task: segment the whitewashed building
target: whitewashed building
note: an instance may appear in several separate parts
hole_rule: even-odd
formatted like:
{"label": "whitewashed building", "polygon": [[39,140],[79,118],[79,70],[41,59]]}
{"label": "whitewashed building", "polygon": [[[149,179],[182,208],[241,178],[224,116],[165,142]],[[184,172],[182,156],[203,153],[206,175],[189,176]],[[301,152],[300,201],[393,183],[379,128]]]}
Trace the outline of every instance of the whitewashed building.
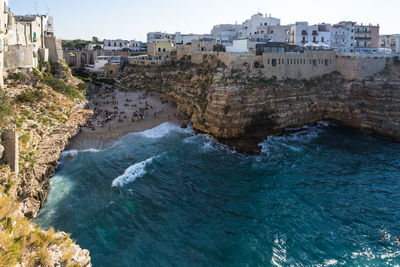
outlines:
{"label": "whitewashed building", "polygon": [[331,30],[331,45],[334,50],[341,52],[355,52],[355,22],[339,22],[341,23],[332,25]]}
{"label": "whitewashed building", "polygon": [[143,42],[139,41],[132,40],[130,41],[129,42],[129,50],[135,52],[139,52],[144,50],[143,46]]}
{"label": "whitewashed building", "polygon": [[259,34],[258,27],[263,26],[276,26],[280,25],[280,19],[271,17],[271,15],[264,15],[260,13],[256,13],[258,14],[253,15],[250,19],[245,21],[241,26],[238,31],[237,36],[238,39],[243,39],[247,38],[252,39]]}
{"label": "whitewashed building", "polygon": [[103,50],[106,51],[119,51],[130,48],[129,47],[129,41],[120,39],[114,40],[106,40],[105,38],[104,43]]}
{"label": "whitewashed building", "polygon": [[392,35],[382,35],[381,34],[379,44],[380,42],[380,48],[389,49],[393,52],[398,53],[400,52],[400,34],[394,34]]}
{"label": "whitewashed building", "polygon": [[165,40],[171,41],[175,42],[176,35],[181,33],[179,33],[173,34],[161,32],[149,32],[147,35],[147,43],[151,43],[156,41]]}
{"label": "whitewashed building", "polygon": [[232,45],[234,39],[236,39],[239,26],[240,25],[234,24],[221,24],[219,25],[215,25],[211,31],[211,36],[215,39],[217,43],[222,45],[224,46],[228,46]]}

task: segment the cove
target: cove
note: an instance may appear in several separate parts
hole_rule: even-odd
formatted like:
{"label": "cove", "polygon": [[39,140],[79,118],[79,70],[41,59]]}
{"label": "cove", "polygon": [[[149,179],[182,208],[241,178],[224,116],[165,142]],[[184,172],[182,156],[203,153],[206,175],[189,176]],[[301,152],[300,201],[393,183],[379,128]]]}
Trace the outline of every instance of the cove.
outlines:
{"label": "cove", "polygon": [[45,230],[52,226],[70,233],[79,245],[90,250],[94,266],[279,266],[297,265],[318,266],[394,266],[400,264],[400,226],[400,144],[361,134],[349,128],[321,123],[316,126],[303,128],[291,135],[269,138],[263,142],[261,156],[248,156],[233,152],[207,135],[192,136],[192,129],[184,130],[173,124],[165,123],[151,130],[130,134],[98,150],[66,151],[61,157],[56,175],[52,178],[49,196],[35,222]]}

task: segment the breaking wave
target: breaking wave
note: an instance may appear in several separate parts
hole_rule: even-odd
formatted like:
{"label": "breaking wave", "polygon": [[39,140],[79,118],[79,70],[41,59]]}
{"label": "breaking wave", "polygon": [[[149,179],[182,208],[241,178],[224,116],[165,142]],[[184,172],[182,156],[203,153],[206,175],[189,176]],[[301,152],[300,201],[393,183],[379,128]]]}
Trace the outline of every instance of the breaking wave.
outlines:
{"label": "breaking wave", "polygon": [[172,132],[189,133],[190,133],[194,130],[190,127],[189,127],[185,129],[181,128],[179,125],[172,123],[166,122],[154,128],[137,133],[147,138],[155,138],[153,139],[161,138],[167,135]]}
{"label": "breaking wave", "polygon": [[141,177],[147,173],[145,169],[147,165],[151,163],[153,161],[154,157],[151,158],[146,160],[135,164],[131,166],[127,169],[126,170],[123,175],[120,176],[113,180],[112,185],[114,187],[121,187],[136,180],[137,178]]}

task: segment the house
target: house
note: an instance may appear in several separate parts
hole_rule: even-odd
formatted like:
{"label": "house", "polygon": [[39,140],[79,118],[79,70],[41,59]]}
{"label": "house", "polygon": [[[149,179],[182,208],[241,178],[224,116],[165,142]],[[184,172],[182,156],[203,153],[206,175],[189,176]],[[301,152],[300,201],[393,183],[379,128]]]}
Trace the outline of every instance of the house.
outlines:
{"label": "house", "polygon": [[240,53],[254,51],[255,53],[257,44],[265,44],[265,42],[262,42],[252,41],[248,39],[243,39],[239,40],[234,40],[232,46],[226,46],[226,52],[233,53]]}
{"label": "house", "polygon": [[381,34],[379,44],[380,42],[380,48],[384,48],[389,49],[393,52],[398,53],[400,52],[400,34],[394,34],[392,35],[382,35]]}
{"label": "house", "polygon": [[362,25],[355,25],[355,51],[358,52],[377,52],[379,49],[379,24],[378,26],[374,26],[370,24],[369,25],[365,25],[361,24]]}
{"label": "house", "polygon": [[345,22],[344,21],[337,24],[332,25],[331,30],[331,47],[335,50],[339,52],[355,52],[355,27],[356,23],[351,21]]}
{"label": "house", "polygon": [[172,42],[175,42],[176,36],[177,35],[181,34],[180,33],[172,34],[160,32],[149,32],[147,35],[147,43],[151,43],[160,40],[168,40]]}
{"label": "house", "polygon": [[106,40],[106,39],[102,42],[104,42],[103,49],[105,51],[118,51],[127,50],[129,47],[129,41],[125,40],[118,39],[116,40]]}
{"label": "house", "polygon": [[54,32],[54,25],[52,17],[45,15],[33,15],[15,16],[11,13],[8,13],[8,22],[5,39],[5,44],[7,48],[4,54],[5,69],[11,69],[39,67],[39,59],[43,62],[51,61],[52,62],[57,62],[62,56],[60,41],[55,39]]}
{"label": "house", "polygon": [[264,15],[260,13],[258,13],[254,15],[248,20],[247,20],[243,23],[241,28],[239,29],[237,38],[240,39],[248,38],[252,40],[254,40],[259,33],[258,28],[258,27],[263,26],[276,26],[280,25],[280,19],[271,17],[271,15]]}
{"label": "house", "polygon": [[175,43],[170,40],[159,40],[152,42],[148,43],[147,54],[151,57],[155,59],[169,59],[172,51],[175,50]]}
{"label": "house", "polygon": [[133,40],[129,41],[129,50],[134,52],[138,52],[143,51],[146,49],[143,46],[143,42],[139,41],[138,41]]}

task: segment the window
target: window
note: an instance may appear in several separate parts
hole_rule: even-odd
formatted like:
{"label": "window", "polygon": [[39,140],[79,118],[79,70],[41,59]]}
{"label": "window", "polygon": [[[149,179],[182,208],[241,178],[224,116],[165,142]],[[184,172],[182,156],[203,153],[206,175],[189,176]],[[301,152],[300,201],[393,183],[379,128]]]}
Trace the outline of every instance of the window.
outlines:
{"label": "window", "polygon": [[161,48],[158,48],[158,52],[161,52]]}
{"label": "window", "polygon": [[278,64],[281,64],[281,59],[278,59]]}
{"label": "window", "polygon": [[325,38],[323,37],[321,37],[321,42],[323,42],[324,44]]}
{"label": "window", "polygon": [[306,43],[306,37],[303,36],[302,39],[302,43]]}
{"label": "window", "polygon": [[270,59],[268,59],[268,66],[270,63]]}
{"label": "window", "polygon": [[329,63],[328,59],[325,59],[325,66],[328,66],[329,64]]}
{"label": "window", "polygon": [[300,64],[300,60],[298,58],[297,60],[297,64]]}
{"label": "window", "polygon": [[306,30],[302,30],[302,35],[307,35],[307,31]]}
{"label": "window", "polygon": [[290,64],[293,64],[293,59],[290,59]]}
{"label": "window", "polygon": [[166,50],[167,49],[163,48],[163,52],[166,52]]}
{"label": "window", "polygon": [[313,65],[316,66],[317,66],[317,60],[315,59],[313,59]]}
{"label": "window", "polygon": [[287,64],[289,64],[289,59],[287,59]]}
{"label": "window", "polygon": [[272,66],[275,67],[277,66],[277,59],[272,59]]}

